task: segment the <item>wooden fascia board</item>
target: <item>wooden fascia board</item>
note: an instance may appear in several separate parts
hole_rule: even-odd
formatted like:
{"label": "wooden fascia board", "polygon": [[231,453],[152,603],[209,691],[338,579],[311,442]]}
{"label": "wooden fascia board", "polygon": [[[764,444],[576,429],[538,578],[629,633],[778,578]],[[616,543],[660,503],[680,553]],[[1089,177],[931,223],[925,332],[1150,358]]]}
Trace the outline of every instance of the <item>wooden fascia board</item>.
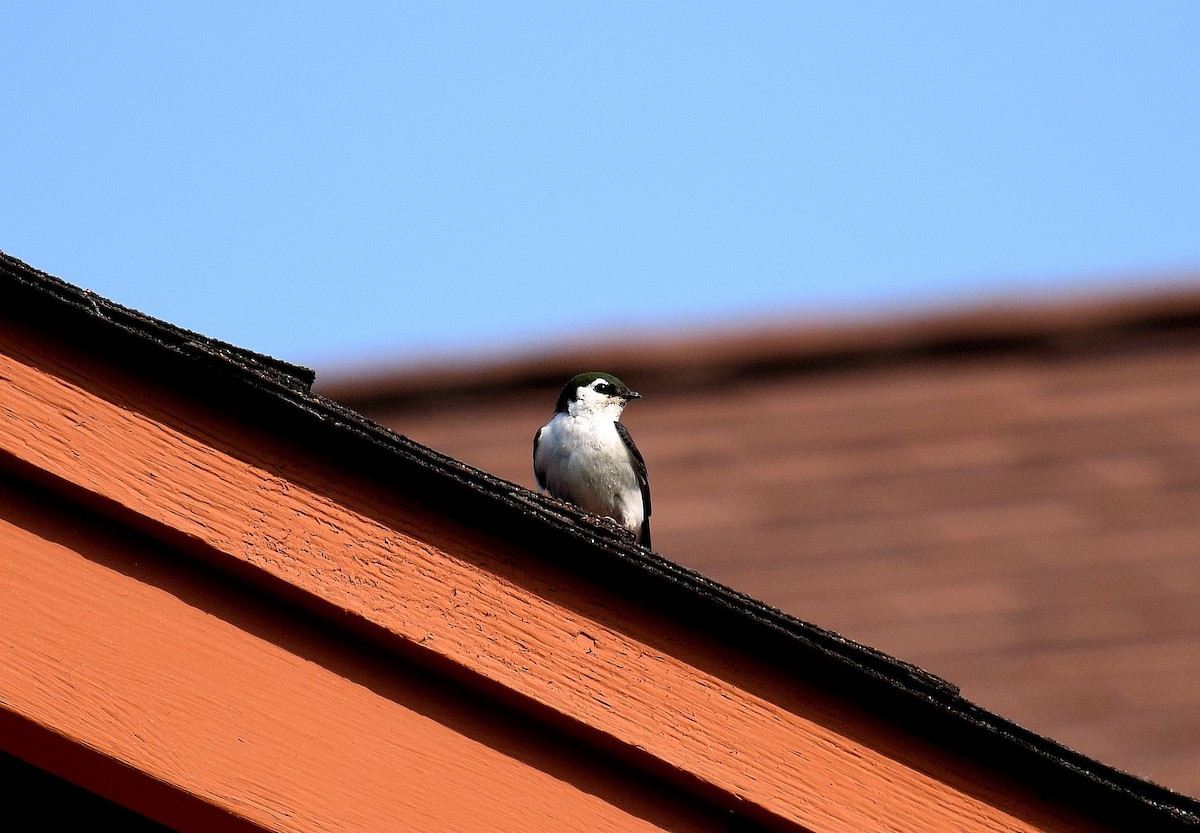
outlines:
{"label": "wooden fascia board", "polygon": [[293,606],[283,605],[155,541],[0,473],[0,550],[11,557],[0,574],[0,608],[5,626],[0,661],[0,738],[10,751],[179,830],[288,830],[554,831],[578,824],[588,830],[637,831],[677,830],[712,833],[723,829],[723,813],[659,783],[648,783],[519,715],[469,694],[386,652],[338,637],[338,632]]}
{"label": "wooden fascia board", "polygon": [[14,326],[0,335],[0,451],[152,529],[171,530],[229,571],[253,575],[378,633],[399,650],[460,674],[655,771],[696,787],[708,798],[772,826],[798,825],[813,831],[918,830],[1090,830],[1070,809],[1037,798],[1017,782],[931,745],[833,697],[798,674],[766,667],[617,595],[597,597],[596,586],[449,516],[434,514],[400,484],[392,491],[365,486],[349,473],[245,420],[158,386]]}

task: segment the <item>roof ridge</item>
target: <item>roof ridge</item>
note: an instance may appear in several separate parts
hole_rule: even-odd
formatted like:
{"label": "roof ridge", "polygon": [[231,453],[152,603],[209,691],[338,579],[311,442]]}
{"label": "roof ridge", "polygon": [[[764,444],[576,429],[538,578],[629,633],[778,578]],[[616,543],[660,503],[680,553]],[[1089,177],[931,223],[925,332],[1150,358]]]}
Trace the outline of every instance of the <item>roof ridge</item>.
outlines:
{"label": "roof ridge", "polygon": [[556,386],[584,366],[601,365],[655,380],[659,388],[691,385],[699,376],[708,379],[734,376],[831,372],[856,367],[876,367],[1013,352],[1041,351],[1062,354],[1094,347],[1097,342],[1132,345],[1180,331],[1200,332],[1200,278],[1199,274],[1141,291],[1106,294],[1082,299],[1046,298],[1035,301],[986,302],[964,307],[827,321],[773,317],[720,326],[700,335],[695,328],[664,334],[627,333],[596,337],[591,345],[573,344],[517,349],[484,359],[451,356],[419,363],[325,371],[316,387],[324,394],[357,407],[407,401],[432,395],[467,394],[505,387],[542,384]]}

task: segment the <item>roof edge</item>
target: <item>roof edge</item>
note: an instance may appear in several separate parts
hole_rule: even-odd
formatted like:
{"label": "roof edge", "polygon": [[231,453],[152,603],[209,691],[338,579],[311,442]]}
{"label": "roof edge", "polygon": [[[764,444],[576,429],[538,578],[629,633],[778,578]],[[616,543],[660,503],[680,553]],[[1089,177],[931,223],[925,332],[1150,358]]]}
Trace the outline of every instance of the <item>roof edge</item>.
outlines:
{"label": "roof edge", "polygon": [[523,348],[481,361],[475,356],[450,357],[419,363],[395,365],[381,364],[362,370],[332,369],[323,373],[314,390],[355,408],[387,406],[445,396],[482,395],[497,389],[540,385],[557,386],[581,367],[604,366],[652,380],[659,390],[688,386],[698,379],[809,373],[1035,351],[1065,355],[1104,343],[1117,346],[1143,343],[1148,336],[1200,330],[1200,276],[1189,275],[1139,291],[1112,292],[1084,299],[1060,297],[986,302],[932,312],[912,312],[828,321],[772,317],[713,327],[707,335],[698,335],[695,328],[664,335],[634,333],[599,335],[594,344]]}
{"label": "roof edge", "polygon": [[206,357],[211,360],[228,363],[291,388],[308,390],[316,379],[314,370],[190,331],[111,301],[89,290],[80,288],[31,266],[0,250],[0,274],[14,281],[16,286],[45,301],[50,299],[131,333],[136,333],[178,353]]}

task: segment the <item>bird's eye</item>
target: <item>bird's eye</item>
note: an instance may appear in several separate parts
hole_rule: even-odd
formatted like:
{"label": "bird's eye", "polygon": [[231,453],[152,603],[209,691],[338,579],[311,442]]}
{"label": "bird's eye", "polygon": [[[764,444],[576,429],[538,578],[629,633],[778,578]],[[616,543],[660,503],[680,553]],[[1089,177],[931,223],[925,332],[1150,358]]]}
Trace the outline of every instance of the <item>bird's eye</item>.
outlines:
{"label": "bird's eye", "polygon": [[615,393],[615,388],[611,384],[605,383],[596,386],[596,390],[601,393],[610,395]]}

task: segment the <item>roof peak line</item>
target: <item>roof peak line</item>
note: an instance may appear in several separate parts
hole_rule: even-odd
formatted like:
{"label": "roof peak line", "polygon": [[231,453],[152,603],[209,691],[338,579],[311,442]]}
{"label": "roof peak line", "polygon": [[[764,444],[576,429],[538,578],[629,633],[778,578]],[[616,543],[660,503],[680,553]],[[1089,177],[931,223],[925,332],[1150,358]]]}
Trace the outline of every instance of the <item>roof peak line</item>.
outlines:
{"label": "roof peak line", "polygon": [[829,320],[767,317],[704,329],[693,327],[665,334],[616,333],[561,347],[532,346],[484,356],[463,354],[409,364],[384,362],[327,371],[315,387],[321,394],[358,408],[444,395],[467,394],[524,387],[558,386],[582,367],[602,364],[630,376],[653,377],[660,388],[689,385],[699,378],[827,372],[857,368],[891,366],[1010,353],[1037,352],[1061,356],[1085,349],[1134,347],[1183,332],[1200,333],[1200,275],[1145,289],[1078,296],[996,300],[959,307]]}

